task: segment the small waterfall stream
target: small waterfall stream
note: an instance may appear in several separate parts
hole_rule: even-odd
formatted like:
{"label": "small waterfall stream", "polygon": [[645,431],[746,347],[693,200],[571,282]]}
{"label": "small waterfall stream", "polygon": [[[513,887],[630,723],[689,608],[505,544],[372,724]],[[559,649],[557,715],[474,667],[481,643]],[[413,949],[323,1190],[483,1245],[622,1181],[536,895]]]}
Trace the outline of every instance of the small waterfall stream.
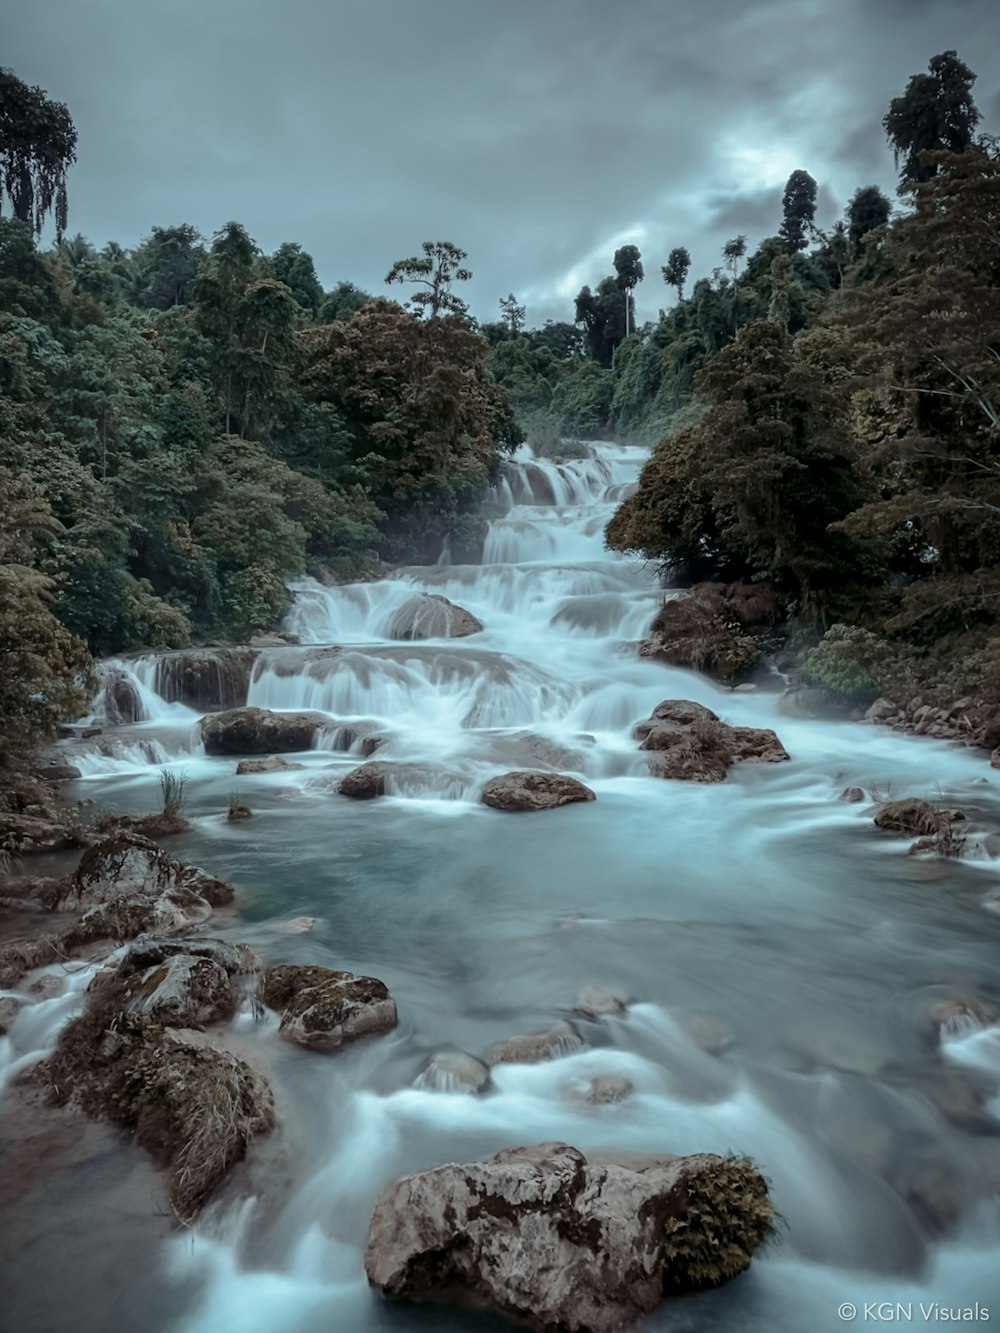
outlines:
{"label": "small waterfall stream", "polygon": [[[844,786],[937,797],[995,818],[997,775],[974,752],[859,725],[786,719],[768,693],[732,693],[692,674],[639,660],[634,651],[663,595],[649,570],[603,551],[602,529],[645,459],[641,450],[603,443],[565,464],[520,452],[502,478],[481,564],[398,569],[385,580],[332,588],[302,579],[285,627],[300,643],[262,648],[250,668],[247,702],[269,709],[322,711],[330,720],[294,770],[235,779],[235,761],[204,755],[196,710],[171,695],[155,657],[109,664],[134,684],[143,716],[98,738],[73,793],[127,809],[153,809],[163,766],[189,774],[193,828],[170,848],[235,880],[240,918],[216,932],[254,945],[270,960],[322,963],[381,976],[398,1000],[397,1032],[328,1057],[293,1050],[243,1014],[236,1034],[272,1072],[283,1128],[187,1235],[153,1243],[130,1280],[130,1314],[99,1308],[92,1325],[158,1333],[407,1333],[498,1328],[468,1314],[385,1307],[368,1292],[361,1260],[370,1204],[388,1178],[426,1166],[552,1138],[607,1152],[746,1152],[762,1166],[786,1225],[783,1241],[734,1284],[663,1308],[650,1330],[835,1330],[840,1303],[877,1301],[1000,1306],[1000,1029],[961,1024],[938,1041],[929,1016],[934,1003],[957,996],[1000,1007],[1000,917],[983,907],[998,878],[994,861],[925,862],[873,827],[871,806],[839,803]],[[793,761],[738,769],[719,787],[652,779],[629,733],[663,698],[693,698],[733,723],[775,727]],[[566,1018],[586,984],[621,989],[635,1001],[624,1018],[579,1024],[589,1048],[544,1065],[498,1068],[495,1093],[479,1099],[425,1088],[418,1077],[428,1055],[447,1046],[481,1054],[495,1041]],[[483,781],[508,769],[544,766],[575,774],[595,790],[597,802],[533,817],[506,817],[477,803]],[[476,615],[485,629],[467,638],[400,643],[388,637],[394,616],[417,591],[439,594]],[[406,764],[406,777],[385,800],[359,804],[335,795],[336,782],[359,761],[359,736],[385,736],[378,758]],[[66,1000],[47,1023],[27,1005],[0,1049],[7,1066],[45,1048],[74,1005]],[[594,1075],[627,1079],[632,1094],[615,1105],[590,1106],[577,1092]],[[255,818],[231,827],[219,815],[236,783]],[[100,1183],[84,1205],[95,1246],[102,1245]],[[316,919],[312,931],[286,935],[281,923],[300,915]],[[157,1315],[156,1294],[166,1291],[170,1314]]]}

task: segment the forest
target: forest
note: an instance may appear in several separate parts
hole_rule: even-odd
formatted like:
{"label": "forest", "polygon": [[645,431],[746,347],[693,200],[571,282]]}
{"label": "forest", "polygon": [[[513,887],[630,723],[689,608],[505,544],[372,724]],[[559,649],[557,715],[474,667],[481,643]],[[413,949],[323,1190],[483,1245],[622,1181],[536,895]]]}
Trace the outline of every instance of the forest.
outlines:
{"label": "forest", "polygon": [[[657,321],[636,326],[634,292],[646,276],[638,248],[620,247],[608,278],[582,289],[566,320],[531,329],[514,293],[501,300],[496,322],[476,322],[460,294],[471,275],[460,247],[440,240],[393,264],[385,280],[400,302],[343,281],[325,292],[309,254],[292,241],[265,255],[237,221],[205,239],[189,224],[158,226],[133,250],[71,234],[67,178],[77,147],[70,111],[8,70],[0,72],[0,541],[0,752],[14,755],[84,709],[92,659],[142,648],[237,640],[277,623],[287,606],[286,579],[306,573],[330,582],[372,574],[387,563],[435,559],[447,539],[454,560],[478,558],[478,510],[506,457],[525,437],[540,451],[571,453],[574,439],[611,438],[654,445],[637,492],[622,505],[606,532],[609,547],[656,563],[671,582],[764,583],[775,600],[774,619],[813,682],[850,700],[932,691],[1000,698],[1000,145],[981,130],[970,68],[948,50],[891,101],[883,125],[900,173],[897,200],[861,184],[831,228],[817,225],[817,182],[803,169],[789,177],[771,235],[750,252],[743,234],[726,243],[717,268],[688,287],[691,260],[683,244],[665,248],[659,272],[667,305]],[[57,239],[43,250],[39,238],[50,221]]]}

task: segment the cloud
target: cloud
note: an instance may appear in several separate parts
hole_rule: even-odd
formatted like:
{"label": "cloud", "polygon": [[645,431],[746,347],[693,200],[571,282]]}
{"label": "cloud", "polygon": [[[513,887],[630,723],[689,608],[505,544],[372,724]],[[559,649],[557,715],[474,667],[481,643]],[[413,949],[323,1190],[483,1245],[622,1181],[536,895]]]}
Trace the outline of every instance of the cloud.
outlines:
{"label": "cloud", "polygon": [[81,152],[71,178],[70,226],[95,240],[133,244],[153,226],[189,221],[207,234],[236,217],[268,252],[285,240],[299,240],[313,255],[327,287],[344,277],[377,292],[391,263],[427,239],[451,239],[470,253],[474,313],[489,319],[511,289],[529,303],[529,319],[571,318],[574,290],[610,271],[613,249],[625,239],[640,243],[648,276],[637,293],[640,317],[651,316],[667,298],[658,271],[674,244],[691,250],[694,276],[712,271],[726,238],[745,231],[751,246],[779,225],[781,187],[790,170],[804,166],[822,185],[821,207],[831,220],[860,183],[893,188],[895,173],[879,124],[888,102],[935,52],[955,46],[979,73],[978,102],[998,130],[1000,65],[991,0],[955,0],[947,6],[903,0],[765,0],[703,0],[696,6],[664,5],[661,0],[505,0],[501,5],[464,0],[222,0],[137,6],[133,0],[7,0],[5,60],[24,78],[68,103],[78,126]]}

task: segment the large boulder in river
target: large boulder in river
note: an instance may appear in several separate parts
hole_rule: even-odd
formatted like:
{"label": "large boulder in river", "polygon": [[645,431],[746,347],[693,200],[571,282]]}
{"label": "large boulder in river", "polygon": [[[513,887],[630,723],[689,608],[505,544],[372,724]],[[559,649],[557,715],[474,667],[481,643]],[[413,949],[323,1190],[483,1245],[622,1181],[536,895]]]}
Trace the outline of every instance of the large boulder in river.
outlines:
{"label": "large boulder in river", "polygon": [[396,1005],[384,984],[379,979],[316,966],[288,966],[269,967],[265,972],[261,996],[265,1004],[281,1013],[281,1035],[288,1040],[315,1050],[332,1050],[362,1037],[381,1034],[393,1029],[397,1022]]}
{"label": "large boulder in river", "polygon": [[667,664],[705,672],[730,683],[745,676],[760,663],[778,617],[773,591],[769,584],[728,584],[702,583],[673,596],[662,605],[650,629],[650,637],[640,645],[640,655]]}
{"label": "large boulder in river", "polygon": [[521,812],[547,810],[574,803],[593,801],[596,797],[594,792],[580,781],[568,775],[547,772],[513,771],[491,779],[485,785],[481,794],[482,803],[492,808],[508,812]]}
{"label": "large boulder in river", "polygon": [[311,748],[317,731],[330,720],[318,713],[281,713],[255,707],[245,707],[211,715],[202,719],[201,733],[206,752],[211,755],[247,755],[284,753],[304,751]]}
{"label": "large boulder in river", "polygon": [[392,1299],[478,1307],[542,1333],[616,1333],[657,1308],[664,1296],[719,1284],[743,1271],[771,1230],[773,1213],[765,1182],[747,1161],[704,1155],[660,1159],[641,1165],[591,1163],[579,1150],[561,1143],[506,1149],[481,1162],[440,1166],[388,1184],[374,1204],[364,1262],[370,1283]]}
{"label": "large boulder in river", "polygon": [[654,774],[665,778],[703,782],[722,782],[734,762],[774,763],[788,760],[789,756],[774,731],[767,728],[734,727],[721,721],[711,710],[690,700],[667,700],[657,706],[650,717],[637,725],[632,732],[642,750],[650,753],[649,768]]}
{"label": "large boulder in river", "polygon": [[937,809],[921,798],[906,798],[884,803],[873,818],[876,826],[884,830],[917,837],[934,837],[945,833],[953,823],[964,821],[965,815],[960,811],[952,809]]}
{"label": "large boulder in river", "polygon": [[192,648],[165,653],[158,657],[156,671],[156,690],[167,702],[178,702],[202,712],[214,710],[239,708],[246,704],[252,672],[259,653],[257,649],[244,647]]}
{"label": "large boulder in river", "polygon": [[102,904],[121,897],[142,898],[157,898],[174,895],[179,903],[193,897],[212,907],[232,902],[234,895],[232,886],[196,868],[182,864],[147,838],[127,830],[117,830],[86,850],[69,882],[70,891],[77,901],[86,904]]}
{"label": "large boulder in river", "polygon": [[[97,974],[88,991],[84,1013],[62,1029],[54,1054],[35,1071],[34,1078],[47,1084],[52,1101],[78,1105],[89,1115],[122,1125],[169,1173],[169,1197],[175,1213],[182,1222],[190,1222],[236,1162],[244,1156],[252,1139],[274,1127],[274,1099],[264,1076],[244,1061],[185,1024],[192,1011],[208,1022],[232,1012],[226,946],[216,941],[193,940],[183,942],[199,953],[170,953],[155,941],[146,943],[146,956],[163,959],[150,969],[142,968],[142,950]],[[169,1000],[150,1011],[136,1010],[136,1000],[157,994],[159,975],[169,973],[179,985]],[[198,990],[210,971],[217,1002],[210,1004]],[[183,990],[179,960],[186,957],[191,991]]]}
{"label": "large boulder in river", "polygon": [[411,598],[396,612],[389,626],[388,637],[395,640],[412,641],[429,639],[465,637],[483,631],[483,625],[472,613],[437,594],[420,593]]}

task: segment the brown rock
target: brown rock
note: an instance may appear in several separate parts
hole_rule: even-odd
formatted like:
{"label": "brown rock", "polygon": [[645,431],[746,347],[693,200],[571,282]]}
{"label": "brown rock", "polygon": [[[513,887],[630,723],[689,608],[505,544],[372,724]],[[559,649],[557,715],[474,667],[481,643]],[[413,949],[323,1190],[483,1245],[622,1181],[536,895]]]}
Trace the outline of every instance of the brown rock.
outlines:
{"label": "brown rock", "polygon": [[490,779],[485,785],[481,794],[482,803],[492,808],[508,812],[522,812],[546,810],[574,803],[596,800],[595,793],[578,780],[563,774],[527,771],[515,771]]}
{"label": "brown rock", "polygon": [[440,595],[421,593],[408,600],[396,613],[391,622],[388,633],[390,639],[408,641],[442,638],[464,637],[481,632],[484,628],[481,622],[471,613]]}
{"label": "brown rock", "polygon": [[717,1284],[748,1268],[754,1250],[769,1234],[773,1212],[763,1180],[747,1162],[706,1155],[661,1160],[639,1170],[616,1164],[590,1164],[581,1152],[563,1143],[507,1149],[481,1162],[443,1166],[403,1178],[385,1187],[372,1212],[365,1263],[370,1283],[393,1299],[479,1307],[544,1333],[617,1333],[656,1308],[665,1295]]}
{"label": "brown rock", "polygon": [[317,731],[328,723],[328,719],[318,713],[279,713],[264,709],[246,707],[211,715],[202,719],[201,732],[207,754],[215,755],[246,755],[297,752],[311,749]]}
{"label": "brown rock", "polygon": [[517,1036],[493,1047],[488,1057],[489,1066],[509,1063],[534,1064],[558,1058],[587,1048],[587,1044],[572,1024],[564,1022],[555,1025],[543,1034]]}
{"label": "brown rock", "polygon": [[901,833],[909,836],[932,837],[945,833],[952,823],[963,821],[965,817],[961,811],[938,809],[932,806],[926,801],[919,798],[906,798],[882,804],[874,819],[876,826],[886,831]]}
{"label": "brown rock", "polygon": [[841,793],[839,799],[846,803],[859,803],[865,801],[865,794],[863,789],[859,787],[847,787]]}
{"label": "brown rock", "polygon": [[280,756],[269,756],[264,758],[252,759],[241,759],[237,765],[236,772],[238,776],[262,774],[303,769],[304,765],[286,760]]}
{"label": "brown rock", "polygon": [[267,969],[261,996],[268,1007],[282,1011],[280,1034],[288,1040],[315,1050],[332,1050],[365,1036],[382,1034],[394,1028],[397,1022],[396,1006],[384,984],[377,979],[315,966],[278,966]]}
{"label": "brown rock", "polygon": [[760,663],[777,614],[772,589],[766,584],[744,585],[699,584],[665,602],[653,622],[649,639],[640,645],[640,655],[672,665],[706,672],[726,682],[737,680]]}

